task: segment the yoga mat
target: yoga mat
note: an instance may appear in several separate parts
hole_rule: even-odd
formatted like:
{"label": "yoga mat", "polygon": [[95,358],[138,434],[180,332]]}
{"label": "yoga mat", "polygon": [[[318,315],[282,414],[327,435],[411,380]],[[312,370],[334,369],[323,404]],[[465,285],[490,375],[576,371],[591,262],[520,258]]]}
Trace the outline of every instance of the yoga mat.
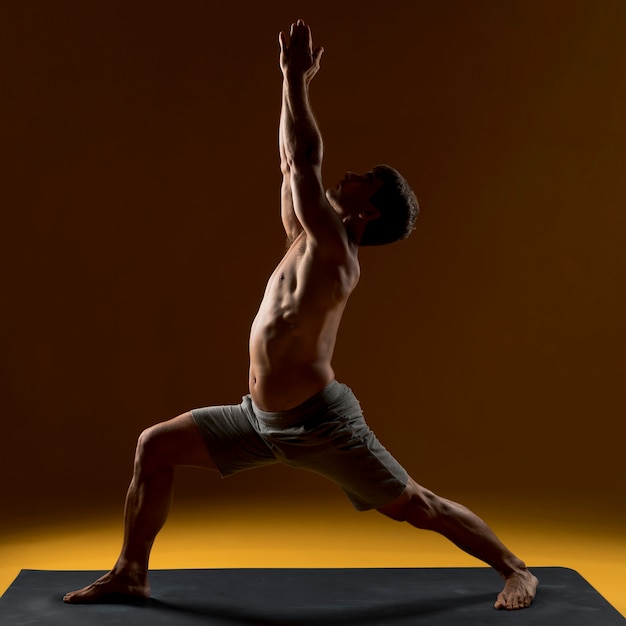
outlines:
{"label": "yoga mat", "polygon": [[340,626],[408,625],[455,626],[527,625],[538,626],[624,626],[626,620],[583,578],[571,569],[556,567],[531,568],[541,581],[535,604],[529,608],[516,611],[497,611],[491,607],[502,585],[499,576],[489,568],[414,568],[330,569],[188,569],[151,571],[152,598],[145,601],[120,601],[94,605],[66,605],[61,600],[65,593],[85,586],[104,573],[96,571],[57,571],[23,570],[0,600],[0,624],[14,626],[79,626],[120,625],[145,626],[201,624],[205,625]]}

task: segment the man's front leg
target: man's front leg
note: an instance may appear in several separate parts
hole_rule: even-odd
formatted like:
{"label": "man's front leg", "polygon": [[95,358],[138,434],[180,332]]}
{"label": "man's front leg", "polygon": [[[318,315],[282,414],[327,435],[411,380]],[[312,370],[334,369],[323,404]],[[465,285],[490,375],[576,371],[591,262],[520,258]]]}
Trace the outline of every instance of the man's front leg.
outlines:
{"label": "man's front leg", "polygon": [[182,465],[213,470],[217,469],[208,452],[190,413],[186,413],[171,420],[156,425],[143,432],[139,438],[136,451],[133,477],[127,494],[124,517],[124,539],[120,555],[112,570],[87,587],[67,594],[64,598],[65,603],[93,603],[112,595],[119,595],[141,598],[149,597],[148,569],[149,557],[155,538],[167,519],[172,499],[174,470],[175,466]]}

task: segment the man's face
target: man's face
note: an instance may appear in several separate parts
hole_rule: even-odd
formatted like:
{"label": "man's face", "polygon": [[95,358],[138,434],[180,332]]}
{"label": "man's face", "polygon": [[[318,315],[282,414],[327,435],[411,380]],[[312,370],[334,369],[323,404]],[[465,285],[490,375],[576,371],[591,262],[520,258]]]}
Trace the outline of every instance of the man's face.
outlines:
{"label": "man's face", "polygon": [[342,180],[334,187],[327,190],[326,195],[331,204],[342,218],[356,211],[362,210],[370,204],[370,199],[378,190],[382,184],[382,179],[371,171],[361,175],[355,174],[351,172],[347,172]]}

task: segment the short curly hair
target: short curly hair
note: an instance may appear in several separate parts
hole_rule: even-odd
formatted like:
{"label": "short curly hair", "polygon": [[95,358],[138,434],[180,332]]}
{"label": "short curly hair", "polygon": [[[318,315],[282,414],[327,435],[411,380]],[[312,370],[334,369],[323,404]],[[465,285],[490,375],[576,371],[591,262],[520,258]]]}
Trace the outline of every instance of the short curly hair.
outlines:
{"label": "short curly hair", "polygon": [[419,213],[419,207],[417,199],[413,191],[403,176],[393,168],[387,165],[382,164],[374,167],[371,172],[382,180],[382,185],[370,199],[371,204],[377,208],[380,213],[378,218],[369,222],[366,227],[359,243],[360,246],[372,246],[388,244],[407,238],[415,228],[415,222]]}

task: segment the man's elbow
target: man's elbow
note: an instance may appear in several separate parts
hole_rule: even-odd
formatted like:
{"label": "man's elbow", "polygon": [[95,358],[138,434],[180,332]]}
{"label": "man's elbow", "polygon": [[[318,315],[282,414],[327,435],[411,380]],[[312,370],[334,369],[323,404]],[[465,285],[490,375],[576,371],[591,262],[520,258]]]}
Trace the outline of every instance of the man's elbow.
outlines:
{"label": "man's elbow", "polygon": [[321,151],[314,149],[310,149],[305,149],[297,150],[288,155],[287,162],[288,171],[296,171],[304,169],[309,169],[312,167],[321,167],[322,157]]}

